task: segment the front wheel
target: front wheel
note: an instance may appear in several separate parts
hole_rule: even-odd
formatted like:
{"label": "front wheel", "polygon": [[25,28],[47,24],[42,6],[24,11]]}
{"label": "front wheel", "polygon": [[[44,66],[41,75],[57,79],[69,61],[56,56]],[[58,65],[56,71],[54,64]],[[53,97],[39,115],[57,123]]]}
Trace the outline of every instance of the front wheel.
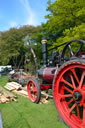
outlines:
{"label": "front wheel", "polygon": [[35,103],[39,103],[41,95],[40,85],[39,84],[37,80],[35,79],[29,79],[27,86],[27,90],[29,99],[33,102]]}

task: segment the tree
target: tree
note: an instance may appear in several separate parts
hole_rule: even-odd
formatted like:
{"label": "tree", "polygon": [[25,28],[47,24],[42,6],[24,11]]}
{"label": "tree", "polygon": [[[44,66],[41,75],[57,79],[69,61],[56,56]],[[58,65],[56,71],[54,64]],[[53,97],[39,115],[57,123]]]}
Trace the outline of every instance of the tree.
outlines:
{"label": "tree", "polygon": [[20,52],[20,50],[23,46],[23,42],[21,38],[21,34],[19,33],[18,33],[17,29],[13,29],[15,28],[8,30],[10,31],[4,32],[3,32],[0,38],[1,39],[0,44],[1,48],[0,46],[0,56],[1,54],[0,58],[2,58],[1,61],[0,59],[1,63],[5,65],[6,63],[7,65],[12,57],[13,60],[14,57],[19,56]]}
{"label": "tree", "polygon": [[[41,29],[41,27],[40,26],[34,27],[35,26],[30,26],[26,25],[28,26],[23,26],[17,29],[18,28],[12,28],[9,30],[5,32],[1,32],[0,41],[0,64],[7,65],[7,64],[11,64],[17,68],[24,67],[24,63],[25,57],[26,52],[28,52],[28,50],[30,47],[31,46],[32,46],[35,52],[35,53],[38,57],[39,58],[42,58],[41,57],[41,56],[39,57],[38,51],[38,49],[42,49],[41,48],[41,45],[40,45],[42,34],[40,33]],[[32,61],[31,67],[33,63],[33,59],[31,59]],[[31,57],[30,52],[29,55]],[[39,50],[40,52],[42,50]]]}
{"label": "tree", "polygon": [[[70,40],[74,39],[78,39],[85,40],[85,24],[80,24],[82,25],[75,26],[74,28],[66,29],[65,30],[63,33],[63,37],[62,35],[61,37],[57,39],[57,42],[63,44],[61,43],[68,42]],[[76,49],[78,45],[78,44],[77,42],[75,47],[73,47],[74,51],[76,51]],[[82,49],[84,53],[85,46],[85,44]],[[59,50],[63,49],[61,48],[63,47],[59,48]],[[54,43],[54,45],[55,45],[55,44]]]}
{"label": "tree", "polygon": [[46,24],[43,24],[43,30],[45,30],[47,35],[48,36],[53,35],[52,37],[52,41],[55,42],[57,37],[57,39],[62,36],[63,38],[64,36],[64,32],[66,29],[70,29],[71,27],[71,29],[75,27],[77,27],[83,23],[85,23],[85,0],[56,0],[56,1],[52,3],[53,2],[49,2],[47,9],[48,12],[49,10],[49,14],[44,17],[48,19]]}

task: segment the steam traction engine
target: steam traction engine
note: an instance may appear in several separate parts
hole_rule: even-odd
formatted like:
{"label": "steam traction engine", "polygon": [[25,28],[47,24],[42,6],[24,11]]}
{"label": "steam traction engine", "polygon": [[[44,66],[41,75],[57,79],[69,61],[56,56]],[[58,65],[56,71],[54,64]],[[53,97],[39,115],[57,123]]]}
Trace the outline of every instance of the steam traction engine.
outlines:
{"label": "steam traction engine", "polygon": [[[83,40],[81,40],[75,39],[61,45],[57,46],[58,47],[64,45],[64,47],[60,55],[58,52],[54,52],[52,56],[50,58],[48,63],[47,58],[47,45],[46,40],[42,40],[42,44],[43,60],[43,67],[39,70],[38,71],[38,80],[36,79],[30,79],[28,82],[27,88],[28,94],[29,97],[32,102],[38,103],[40,99],[42,89],[43,90],[47,90],[52,88],[53,90],[53,96],[56,107],[60,115],[63,119],[66,124],[71,128],[85,128],[85,53],[81,51],[83,50],[85,46],[85,41]],[[74,46],[78,46],[78,47],[75,52],[73,52],[73,48]],[[68,57],[67,55],[67,51],[69,51]]]}

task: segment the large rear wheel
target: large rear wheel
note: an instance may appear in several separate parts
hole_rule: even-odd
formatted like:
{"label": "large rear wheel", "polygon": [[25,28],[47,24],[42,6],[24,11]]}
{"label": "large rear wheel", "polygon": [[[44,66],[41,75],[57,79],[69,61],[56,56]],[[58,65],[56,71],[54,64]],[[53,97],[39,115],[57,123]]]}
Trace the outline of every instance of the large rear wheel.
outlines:
{"label": "large rear wheel", "polygon": [[55,104],[58,110],[58,111],[65,122],[70,128],[85,128],[85,61],[81,59],[82,60],[75,60],[69,61],[62,66],[60,68],[57,72],[54,79],[53,86],[53,95]]}
{"label": "large rear wheel", "polygon": [[39,84],[37,80],[35,79],[29,79],[27,86],[27,90],[29,99],[33,102],[35,103],[39,103],[41,95],[40,85]]}

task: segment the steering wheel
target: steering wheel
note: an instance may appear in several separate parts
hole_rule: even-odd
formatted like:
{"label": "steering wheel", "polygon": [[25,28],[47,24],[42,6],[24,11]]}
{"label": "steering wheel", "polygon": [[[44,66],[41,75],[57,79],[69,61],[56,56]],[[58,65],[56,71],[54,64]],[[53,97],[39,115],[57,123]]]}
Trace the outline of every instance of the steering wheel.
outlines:
{"label": "steering wheel", "polygon": [[[71,57],[76,57],[81,49],[83,44],[85,44],[85,41],[83,40],[75,39],[73,40],[72,40],[66,43],[66,44],[63,49],[61,54],[61,58],[64,58],[65,54],[65,53],[68,47]],[[72,49],[70,44],[73,42],[77,43],[74,41],[78,41],[80,44],[80,45],[75,53],[73,53]]]}

